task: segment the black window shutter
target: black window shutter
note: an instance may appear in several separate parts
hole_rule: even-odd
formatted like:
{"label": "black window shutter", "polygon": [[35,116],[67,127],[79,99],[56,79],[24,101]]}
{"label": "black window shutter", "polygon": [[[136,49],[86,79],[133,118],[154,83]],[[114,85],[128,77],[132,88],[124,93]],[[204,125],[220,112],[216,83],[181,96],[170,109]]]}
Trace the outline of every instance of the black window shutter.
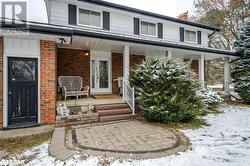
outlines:
{"label": "black window shutter", "polygon": [[105,11],[103,13],[103,29],[106,30],[110,30],[110,13]]}
{"label": "black window shutter", "polygon": [[198,31],[198,44],[201,44],[202,43],[201,36],[201,31]]}
{"label": "black window shutter", "polygon": [[182,27],[180,27],[180,41],[183,42],[184,42],[184,28]]}
{"label": "black window shutter", "polygon": [[74,5],[69,4],[68,7],[68,23],[71,25],[76,25],[77,23],[77,7]]}
{"label": "black window shutter", "polygon": [[140,35],[140,19],[138,18],[134,18],[134,34],[136,35]]}
{"label": "black window shutter", "polygon": [[158,38],[163,38],[163,24],[162,23],[158,23]]}

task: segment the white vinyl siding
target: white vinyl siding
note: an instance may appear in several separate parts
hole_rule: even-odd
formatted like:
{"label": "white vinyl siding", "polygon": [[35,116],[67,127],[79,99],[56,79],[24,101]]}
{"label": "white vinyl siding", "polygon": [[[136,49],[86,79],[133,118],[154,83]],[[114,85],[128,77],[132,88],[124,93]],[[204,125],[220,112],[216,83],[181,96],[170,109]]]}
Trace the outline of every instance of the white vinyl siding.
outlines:
{"label": "white vinyl siding", "polygon": [[156,36],[156,24],[148,22],[142,21],[141,22],[141,34],[145,35]]}
{"label": "white vinyl siding", "polygon": [[79,9],[79,24],[84,25],[92,26],[97,27],[101,27],[101,13],[88,10],[83,9]]}
{"label": "white vinyl siding", "polygon": [[64,2],[52,1],[51,2],[50,15],[51,19],[50,17],[50,22],[51,24],[62,25],[68,25],[68,4]]}
{"label": "white vinyl siding", "polygon": [[123,15],[117,12],[114,12],[110,14],[110,18],[111,32],[123,34],[132,35],[133,33],[133,28],[134,30],[133,23],[133,17],[127,16],[128,15]]}
{"label": "white vinyl siding", "polygon": [[187,30],[185,30],[185,36],[184,34],[185,38],[185,42],[197,42],[197,35],[195,31]]}
{"label": "white vinyl siding", "polygon": [[[101,20],[100,24],[102,28],[102,11],[110,12],[110,33],[115,33],[120,35],[124,35],[133,36],[134,34],[134,24],[133,19],[138,18],[142,21],[156,24],[156,32],[150,33],[156,35],[143,35],[141,32],[141,35],[143,38],[151,40],[153,38],[157,40],[157,23],[163,23],[163,39],[158,40],[165,40],[168,42],[180,43],[180,36],[179,27],[182,27],[187,30],[196,31],[194,32],[201,31],[202,33],[202,46],[207,47],[208,45],[208,35],[214,32],[213,31],[188,25],[183,24],[161,19],[139,14],[128,12],[121,10],[116,9],[97,5],[85,2],[76,1],[70,0],[63,0],[65,1],[57,0],[51,0],[51,24],[56,24],[60,25],[69,26],[68,21],[68,4],[76,5],[79,9],[87,9],[91,11],[95,11],[101,13]],[[187,44],[194,45],[198,45],[197,38],[197,32],[196,34],[196,42],[187,42]],[[93,26],[87,26],[83,28],[93,28]],[[78,24],[79,22],[79,16],[77,16]],[[140,27],[140,33],[142,30],[140,25]],[[140,37],[139,35],[135,37]]]}

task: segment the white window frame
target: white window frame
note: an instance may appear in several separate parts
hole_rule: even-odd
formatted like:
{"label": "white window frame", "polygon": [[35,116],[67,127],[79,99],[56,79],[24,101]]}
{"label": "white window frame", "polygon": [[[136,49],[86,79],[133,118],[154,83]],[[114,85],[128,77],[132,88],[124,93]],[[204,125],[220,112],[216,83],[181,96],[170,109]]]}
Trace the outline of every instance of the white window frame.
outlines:
{"label": "white window frame", "polygon": [[[184,29],[184,41],[188,43],[198,43],[198,41],[197,32],[193,30],[188,29]],[[196,32],[195,33],[195,40],[197,41],[190,41],[186,40],[186,31]]]}
{"label": "white window frame", "polygon": [[[140,23],[140,35],[152,37],[157,37],[158,29],[157,25],[158,27],[157,23],[143,20],[141,20]],[[146,34],[142,33],[142,22],[154,24],[156,28],[155,31],[155,35]]]}
{"label": "white window frame", "polygon": [[[91,10],[80,7],[78,7],[77,10],[77,25],[85,27],[95,28],[100,29],[102,29],[103,25],[103,15],[102,11],[94,10],[91,9]],[[96,26],[90,25],[80,24],[80,9],[88,11],[100,13],[100,26]]]}

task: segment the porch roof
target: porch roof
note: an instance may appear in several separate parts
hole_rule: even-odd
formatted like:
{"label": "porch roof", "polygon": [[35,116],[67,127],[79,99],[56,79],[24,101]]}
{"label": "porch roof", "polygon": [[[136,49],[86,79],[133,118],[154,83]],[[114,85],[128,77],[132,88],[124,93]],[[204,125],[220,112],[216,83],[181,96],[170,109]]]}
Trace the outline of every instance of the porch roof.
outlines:
{"label": "porch roof", "polygon": [[67,37],[80,36],[94,38],[104,39],[118,41],[132,43],[143,44],[155,46],[165,47],[177,49],[194,51],[207,53],[211,53],[218,54],[226,56],[234,56],[239,57],[239,55],[234,51],[223,50],[221,49],[210,48],[202,46],[195,46],[184,43],[180,44],[176,42],[168,41],[162,39],[146,38],[139,36],[128,35],[120,34],[109,32],[102,30],[95,30],[84,28],[71,27],[48,24],[44,24],[31,22],[27,22],[28,25],[26,29],[33,33],[64,36]]}

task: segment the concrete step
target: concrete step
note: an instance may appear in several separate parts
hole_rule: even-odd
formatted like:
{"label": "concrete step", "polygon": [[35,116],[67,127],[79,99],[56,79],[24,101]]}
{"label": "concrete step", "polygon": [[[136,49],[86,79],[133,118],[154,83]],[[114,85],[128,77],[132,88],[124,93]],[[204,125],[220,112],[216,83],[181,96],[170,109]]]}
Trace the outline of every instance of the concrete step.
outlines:
{"label": "concrete step", "polygon": [[101,117],[103,116],[118,115],[128,114],[132,114],[132,110],[130,108],[127,108],[123,109],[117,109],[103,110],[99,110],[97,111]]}
{"label": "concrete step", "polygon": [[50,155],[56,158],[57,159],[62,160],[62,161],[66,160],[74,155],[76,153],[72,150],[70,150],[65,147],[65,127],[58,127],[60,128],[55,128],[48,150]]}
{"label": "concrete step", "polygon": [[124,109],[129,108],[128,104],[124,103],[120,103],[116,104],[106,104],[98,105],[94,106],[95,111],[101,110],[105,110],[118,109]]}
{"label": "concrete step", "polygon": [[100,117],[100,122],[105,122],[116,121],[130,119],[134,116],[131,114],[125,114],[123,115],[116,115],[106,116]]}

